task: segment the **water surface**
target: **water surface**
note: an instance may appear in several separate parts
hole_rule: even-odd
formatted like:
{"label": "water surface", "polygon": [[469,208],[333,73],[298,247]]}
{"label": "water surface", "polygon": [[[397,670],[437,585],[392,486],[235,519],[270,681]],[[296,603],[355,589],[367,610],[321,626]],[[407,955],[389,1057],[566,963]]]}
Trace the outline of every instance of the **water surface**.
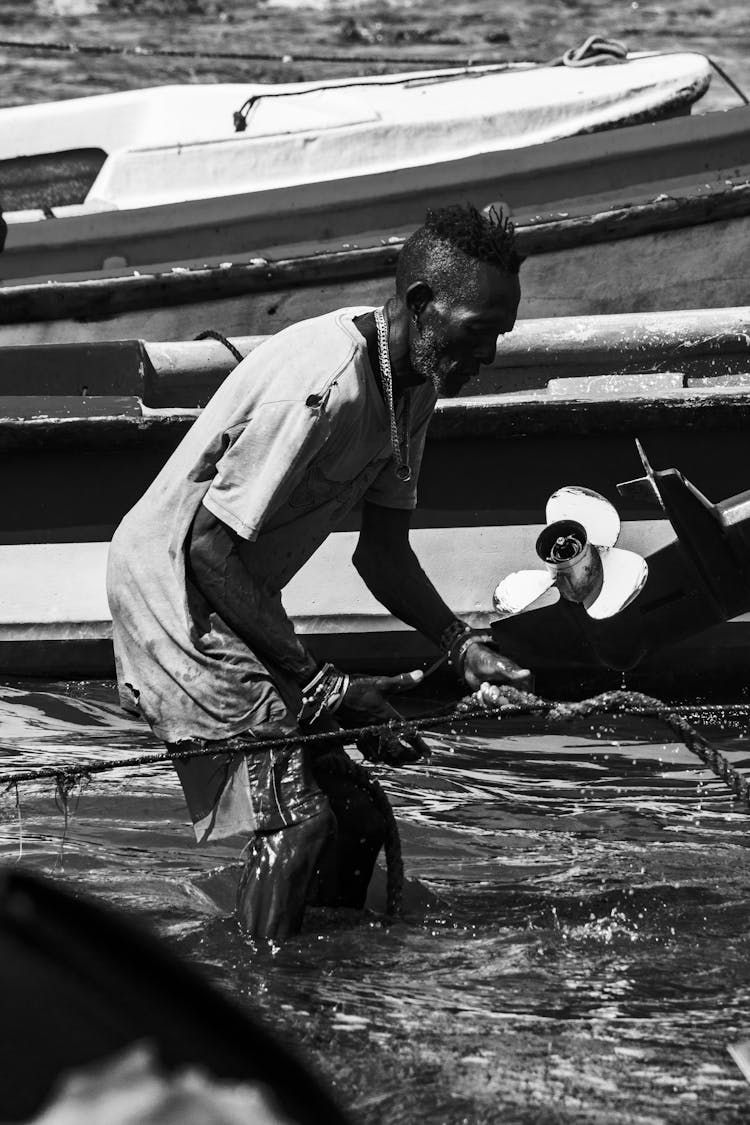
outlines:
{"label": "water surface", "polygon": [[[750,1089],[726,1052],[726,1044],[750,1036],[750,906],[749,817],[731,803],[723,787],[659,730],[636,721],[555,728],[489,721],[433,738],[430,764],[380,775],[398,812],[407,871],[430,892],[432,904],[389,930],[372,920],[311,913],[306,933],[274,955],[253,952],[210,897],[237,853],[233,846],[198,849],[193,843],[179,787],[169,768],[153,767],[98,776],[72,798],[67,826],[50,782],[21,787],[19,809],[11,791],[0,802],[0,851],[5,862],[28,864],[142,918],[225,988],[301,1045],[363,1125],[494,1123],[638,1125],[746,1122],[750,1111]],[[407,69],[415,57],[445,64],[474,56],[503,60],[554,58],[593,32],[622,38],[631,49],[704,50],[750,89],[750,19],[746,3],[626,0],[460,0],[449,4],[317,2],[313,5],[243,0],[3,0],[0,37],[270,55],[266,60],[107,56],[0,49],[4,78],[0,104],[10,105],[177,82],[284,81]],[[137,752],[156,746],[145,727],[122,717],[109,684],[0,688],[0,769]],[[710,729],[737,764],[749,769],[746,717],[731,715]],[[701,110],[735,105],[738,98],[716,78]],[[343,64],[311,61],[312,54],[344,57]]]}
{"label": "water surface", "polygon": [[[750,1089],[726,1051],[726,1044],[750,1036],[750,862],[747,814],[729,799],[726,789],[665,733],[639,719],[606,719],[549,728],[528,720],[487,720],[431,737],[432,760],[409,770],[379,772],[397,812],[408,874],[424,887],[427,904],[390,929],[376,918],[311,911],[304,934],[275,953],[254,951],[210,897],[237,854],[233,844],[198,849],[192,841],[178,783],[167,766],[97,776],[71,799],[67,826],[49,781],[20,786],[20,816],[12,792],[3,798],[0,843],[3,861],[29,864],[144,919],[242,1003],[246,1003],[303,1048],[362,1123],[559,1122],[738,1122],[748,1120]],[[33,689],[6,686],[0,690],[1,773],[32,764],[125,755],[157,747],[145,727],[118,712],[111,684],[86,684]],[[747,712],[716,717],[704,731],[720,740],[735,765],[748,768]]]}
{"label": "water surface", "polygon": [[[410,0],[33,0],[3,0],[0,16],[0,62],[3,74],[0,106],[182,82],[291,81],[411,69],[412,64],[462,64],[471,58],[489,61],[550,61],[594,33],[623,40],[630,50],[696,50],[710,55],[750,92],[750,13],[744,0],[526,0],[443,0],[427,5]],[[165,50],[196,52],[192,58],[20,51],[3,45],[10,40],[109,45],[116,48],[153,47]],[[738,104],[737,96],[716,77],[702,108],[709,109]],[[245,59],[208,58],[209,53],[256,56]]]}

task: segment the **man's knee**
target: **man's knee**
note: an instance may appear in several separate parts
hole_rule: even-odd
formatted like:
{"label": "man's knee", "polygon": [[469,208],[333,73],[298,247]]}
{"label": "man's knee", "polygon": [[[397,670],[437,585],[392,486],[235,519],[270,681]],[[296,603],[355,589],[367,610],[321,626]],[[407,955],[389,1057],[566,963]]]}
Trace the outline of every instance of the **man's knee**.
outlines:
{"label": "man's knee", "polygon": [[247,848],[244,867],[238,889],[237,910],[242,927],[256,939],[281,940],[297,932],[301,925],[309,890],[321,855],[335,832],[336,820],[326,801],[313,816],[277,831],[256,833]]}
{"label": "man's knee", "polygon": [[330,805],[336,819],[336,834],[328,840],[320,856],[310,896],[311,904],[322,906],[345,906],[361,909],[364,905],[376,858],[386,840],[387,827],[385,818],[373,801],[371,794],[346,773],[316,771],[316,778]]}

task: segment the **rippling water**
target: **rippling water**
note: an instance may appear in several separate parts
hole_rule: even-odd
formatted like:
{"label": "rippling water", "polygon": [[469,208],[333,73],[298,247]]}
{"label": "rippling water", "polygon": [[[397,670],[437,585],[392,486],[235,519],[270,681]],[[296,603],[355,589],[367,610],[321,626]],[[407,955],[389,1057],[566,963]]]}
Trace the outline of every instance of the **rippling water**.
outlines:
{"label": "rippling water", "polygon": [[[437,0],[427,5],[410,0],[3,0],[0,9],[0,63],[3,73],[0,106],[179,82],[290,81],[410,69],[410,58],[449,65],[472,57],[490,61],[551,60],[594,33],[624,40],[630,50],[697,50],[711,56],[750,92],[750,17],[746,0],[477,0]],[[20,50],[6,45],[12,40],[109,45],[119,48],[146,46],[198,53],[192,58],[127,55],[98,55]],[[700,109],[725,108],[739,100],[717,75]],[[205,57],[210,53],[257,56],[249,59]]]}
{"label": "rippling water", "polygon": [[[228,899],[237,847],[196,848],[176,779],[168,767],[99,775],[71,799],[67,826],[50,782],[21,786],[19,809],[11,792],[0,801],[0,847],[4,862],[29,864],[144,918],[225,988],[299,1043],[363,1124],[635,1123],[747,1122],[750,1089],[726,1052],[726,1044],[750,1036],[750,820],[685,750],[640,721],[547,728],[521,722],[485,723],[434,739],[431,763],[381,776],[397,810],[408,874],[422,885],[406,921],[388,929],[371,920],[311,912],[305,934],[274,955],[253,952],[217,904]],[[276,54],[265,62],[37,53],[0,45],[4,79],[0,105],[165,83],[321,78],[331,66],[303,60],[316,53],[435,57],[551,58],[594,31],[623,38],[632,49],[693,49],[706,51],[750,87],[750,21],[746,4],[643,0],[458,0],[450,5],[324,0],[314,4],[197,0],[4,0],[2,38],[165,45],[179,48]],[[120,715],[111,684],[85,684],[43,689],[0,687],[0,775],[28,765],[136,753],[156,745],[144,727]],[[749,769],[746,715],[731,712],[708,728],[736,764]],[[701,109],[736,105],[736,97],[717,79]],[[351,74],[400,67],[347,63]]]}
{"label": "rippling water", "polygon": [[[3,797],[0,844],[4,861],[27,863],[144,918],[224,987],[302,1045],[361,1122],[377,1122],[664,1122],[747,1121],[750,1090],[726,1051],[726,1044],[750,1036],[750,868],[748,817],[688,752],[641,719],[608,719],[549,727],[524,719],[482,722],[433,738],[430,763],[381,775],[397,812],[408,875],[420,882],[406,920],[386,930],[375,917],[311,910],[304,934],[274,954],[253,952],[220,907],[237,849],[230,845],[199,849],[193,844],[178,784],[170,768],[154,767],[97,776],[71,799],[67,827],[50,782],[21,785],[19,810],[12,793]],[[121,715],[109,684],[85,684],[46,690],[0,688],[0,774],[33,764],[126,755],[157,746],[142,725]],[[702,727],[739,767],[748,767],[747,711],[727,711]]]}

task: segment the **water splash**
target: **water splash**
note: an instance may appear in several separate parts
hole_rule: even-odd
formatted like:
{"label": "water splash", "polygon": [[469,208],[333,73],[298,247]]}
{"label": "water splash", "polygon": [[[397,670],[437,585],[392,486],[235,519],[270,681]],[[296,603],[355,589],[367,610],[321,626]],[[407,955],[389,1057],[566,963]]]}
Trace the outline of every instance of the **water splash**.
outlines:
{"label": "water splash", "polygon": [[[383,774],[399,822],[407,873],[426,889],[404,923],[385,930],[376,917],[311,912],[304,934],[276,951],[254,951],[208,891],[218,869],[230,875],[242,842],[201,850],[193,845],[178,783],[168,769],[93,778],[66,827],[50,785],[23,789],[23,861],[53,874],[63,838],[65,868],[55,876],[145,918],[241,1002],[250,1004],[315,1058],[365,1125],[383,1120],[440,1122],[514,1120],[694,1122],[735,1119],[750,1098],[722,1044],[750,1035],[750,859],[746,814],[734,810],[721,783],[695,768],[693,757],[640,720],[622,718],[593,731],[589,722],[549,730],[515,719],[506,726],[479,720],[457,738],[441,732],[429,763]],[[149,744],[143,726],[120,717],[110,686],[53,690],[0,689],[0,736],[7,768],[36,757],[105,756]],[[14,793],[7,793],[0,823],[0,847],[9,862],[18,862],[18,829]],[[734,724],[723,746],[736,766],[747,760],[747,741]]]}

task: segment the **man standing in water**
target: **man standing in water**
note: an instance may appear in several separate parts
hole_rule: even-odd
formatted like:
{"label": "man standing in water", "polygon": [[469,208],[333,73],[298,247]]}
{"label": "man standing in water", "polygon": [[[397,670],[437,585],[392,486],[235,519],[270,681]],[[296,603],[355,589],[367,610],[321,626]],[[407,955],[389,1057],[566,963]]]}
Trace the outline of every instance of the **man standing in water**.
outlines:
{"label": "man standing in water", "polygon": [[[299,640],[282,606],[280,591],[351,508],[362,500],[361,530],[353,562],[369,589],[389,611],[446,651],[457,674],[473,689],[483,681],[520,682],[529,674],[495,652],[487,635],[475,633],[445,605],[409,546],[409,526],[426,432],[438,395],[454,395],[495,356],[497,337],[515,326],[520,290],[512,224],[495,214],[487,218],[472,207],[456,206],[433,212],[402,247],[394,293],[383,308],[348,308],[289,327],[263,344],[232,371],[138,504],[127,515],[112,539],[107,580],[122,705],[139,711],[172,750],[200,747],[216,752],[175,762],[199,843],[239,834],[249,837],[238,899],[240,921],[254,938],[280,940],[299,929],[306,903],[361,906],[386,827],[367,799],[343,778],[321,773],[295,735],[321,722],[353,727],[387,720],[397,714],[384,695],[419,677],[348,677],[329,664],[321,665]],[[374,746],[380,760],[414,760],[424,748],[420,740],[390,736]],[[275,736],[290,738],[283,750],[253,751],[254,741]]]}

